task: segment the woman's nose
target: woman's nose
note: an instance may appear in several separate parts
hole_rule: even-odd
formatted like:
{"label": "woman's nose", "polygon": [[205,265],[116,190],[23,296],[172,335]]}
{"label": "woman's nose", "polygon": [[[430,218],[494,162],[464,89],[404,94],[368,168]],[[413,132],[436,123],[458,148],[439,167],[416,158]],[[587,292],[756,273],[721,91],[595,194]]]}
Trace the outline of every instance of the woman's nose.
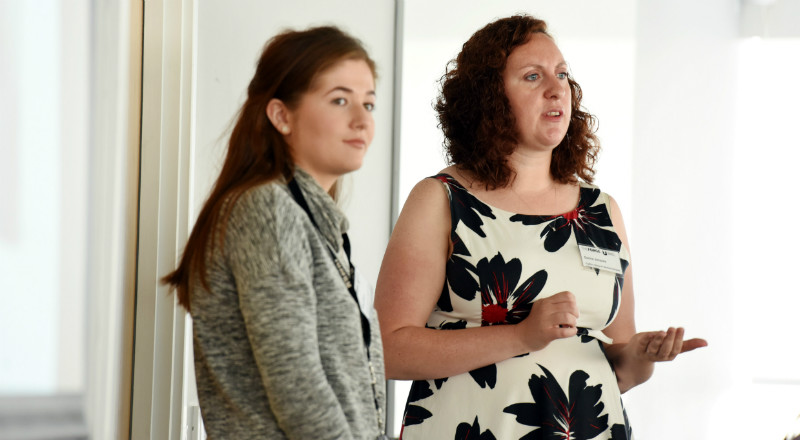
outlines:
{"label": "woman's nose", "polygon": [[361,129],[366,128],[371,122],[373,117],[371,113],[363,106],[354,106],[355,108],[352,113],[352,121],[351,123],[354,128]]}
{"label": "woman's nose", "polygon": [[568,86],[566,82],[556,77],[548,77],[547,80],[548,82],[546,90],[547,96],[549,98],[560,98],[564,96],[566,92],[566,87]]}

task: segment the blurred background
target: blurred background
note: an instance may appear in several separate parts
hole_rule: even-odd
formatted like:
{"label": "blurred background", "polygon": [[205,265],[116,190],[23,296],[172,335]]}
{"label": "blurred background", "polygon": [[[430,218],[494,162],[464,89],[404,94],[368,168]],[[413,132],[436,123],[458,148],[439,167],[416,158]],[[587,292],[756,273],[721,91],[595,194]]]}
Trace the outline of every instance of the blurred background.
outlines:
{"label": "blurred background", "polygon": [[[639,331],[685,326],[688,337],[706,337],[710,346],[658,367],[653,379],[623,396],[637,439],[783,439],[800,413],[800,351],[795,339],[800,311],[800,288],[795,280],[794,222],[800,215],[793,189],[800,152],[796,126],[800,120],[800,0],[639,0],[502,0],[489,3],[478,0],[300,0],[294,3],[259,0],[116,0],[0,0],[0,439],[203,438],[191,365],[191,322],[156,280],[172,268],[221,162],[230,125],[265,40],[282,29],[334,23],[362,39],[379,65],[376,136],[364,167],[349,178],[345,208],[350,218],[355,262],[373,282],[395,218],[413,184],[445,166],[432,103],[446,65],[473,32],[494,19],[522,11],[545,19],[584,93],[583,106],[598,117],[602,147],[596,183],[617,199],[625,216],[635,268],[636,315]],[[390,425],[396,436],[409,383],[390,381],[393,398]]]}

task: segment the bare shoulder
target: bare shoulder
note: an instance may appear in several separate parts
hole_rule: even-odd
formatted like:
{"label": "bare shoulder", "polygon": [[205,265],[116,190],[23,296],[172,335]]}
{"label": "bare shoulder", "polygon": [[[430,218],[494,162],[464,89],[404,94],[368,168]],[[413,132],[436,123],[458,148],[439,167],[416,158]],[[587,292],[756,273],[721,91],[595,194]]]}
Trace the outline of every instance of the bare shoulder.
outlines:
{"label": "bare shoulder", "polygon": [[379,314],[383,334],[390,334],[394,329],[409,325],[423,326],[437,300],[444,282],[445,267],[450,245],[450,213],[447,192],[442,182],[436,179],[426,178],[416,184],[408,196],[393,230],[385,252],[376,286],[375,306]]}
{"label": "bare shoulder", "polygon": [[425,178],[417,183],[410,192],[403,206],[400,216],[403,217],[410,211],[424,210],[428,212],[432,210],[436,211],[447,206],[448,199],[446,190],[443,184],[440,180],[433,178]]}
{"label": "bare shoulder", "polygon": [[416,184],[410,192],[403,206],[392,233],[390,240],[389,247],[410,241],[416,245],[431,245],[430,240],[435,238],[437,242],[449,240],[450,212],[448,194],[444,184],[440,180],[433,178],[425,178]]}
{"label": "bare shoulder", "polygon": [[607,194],[608,200],[608,206],[610,217],[611,215],[612,222],[617,223],[622,223],[622,215],[621,210],[616,200],[612,196]]}
{"label": "bare shoulder", "polygon": [[385,258],[390,258],[397,252],[403,253],[407,252],[418,255],[424,249],[438,256],[447,252],[450,246],[449,234],[451,218],[448,194],[444,185],[440,180],[432,178],[425,178],[416,184],[409,194],[396,221],[387,248]]}

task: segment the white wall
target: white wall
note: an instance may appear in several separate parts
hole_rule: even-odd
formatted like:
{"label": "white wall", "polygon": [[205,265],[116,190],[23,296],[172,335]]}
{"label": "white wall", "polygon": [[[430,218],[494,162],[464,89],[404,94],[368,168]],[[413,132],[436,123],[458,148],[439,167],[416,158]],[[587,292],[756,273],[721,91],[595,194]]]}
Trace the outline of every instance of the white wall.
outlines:
{"label": "white wall", "polygon": [[[673,363],[659,365],[653,379],[625,397],[637,434],[647,438],[705,439],[709,428],[719,429],[722,420],[711,420],[717,397],[729,380],[730,364],[735,361],[735,341],[730,336],[733,308],[730,294],[733,283],[730,255],[733,248],[731,219],[732,207],[732,167],[733,124],[736,102],[736,44],[738,33],[738,2],[731,0],[715,0],[706,2],[676,1],[668,3],[646,2],[638,4],[633,165],[633,205],[632,228],[636,240],[632,245],[638,326],[641,331],[680,325],[687,329],[687,337],[703,337],[709,340],[710,347],[688,355]],[[693,421],[689,423],[664,423],[666,412],[671,420]],[[728,424],[737,416],[732,414],[725,418]]]}
{"label": "white wall", "polygon": [[3,61],[0,107],[0,194],[0,347],[0,395],[75,393],[82,392],[85,380],[85,333],[88,171],[89,93],[89,11],[87,2],[75,2],[65,11],[58,1],[0,2],[0,57]]}
{"label": "white wall", "polygon": [[[0,434],[29,436],[56,431],[79,436],[92,431],[92,438],[115,438],[127,429],[131,348],[132,319],[132,292],[130,256],[135,253],[136,191],[138,184],[138,95],[132,111],[134,140],[128,139],[128,93],[139,94],[135,79],[142,75],[139,68],[132,77],[125,61],[142,53],[131,54],[129,35],[130,6],[125,2],[105,2],[44,0],[35,2],[0,1],[0,208],[0,400],[4,402]],[[85,419],[74,420],[82,408]],[[141,38],[141,25],[135,33]]]}
{"label": "white wall", "polygon": [[[627,396],[631,417],[638,423],[638,433],[650,438],[783,438],[792,420],[800,413],[800,349],[791,341],[800,307],[792,260],[792,225],[781,220],[797,218],[800,210],[791,200],[800,143],[793,128],[800,114],[794,104],[800,97],[800,85],[795,79],[800,71],[800,30],[795,25],[792,37],[784,23],[800,21],[800,2],[785,1],[736,3],[732,1],[649,3],[640,6],[638,38],[636,120],[634,159],[634,208],[637,293],[640,326],[685,325],[693,335],[707,337],[710,347],[692,355],[692,361],[660,365],[651,382]],[[666,408],[671,418],[692,422],[663,424]],[[786,39],[766,40],[741,37],[780,35]]]}
{"label": "white wall", "polygon": [[[750,38],[740,42],[737,89],[739,101],[735,120],[734,141],[731,227],[738,238],[731,250],[733,297],[733,312],[726,325],[733,330],[726,338],[731,340],[735,356],[730,364],[732,380],[719,397],[716,411],[723,414],[735,414],[745,410],[755,420],[775,420],[775,424],[748,423],[740,427],[748,438],[767,437],[778,438],[789,430],[787,422],[800,415],[800,347],[789,340],[796,331],[800,306],[800,289],[796,284],[791,220],[800,216],[800,208],[792,201],[797,165],[800,161],[800,142],[795,129],[800,111],[790,106],[800,97],[800,82],[791,79],[800,77],[800,58],[785,55],[800,52],[800,34],[790,39],[772,39]],[[762,81],[774,73],[780,72],[774,80]],[[769,409],[760,402],[770,402]],[[800,17],[800,8],[795,16]]]}

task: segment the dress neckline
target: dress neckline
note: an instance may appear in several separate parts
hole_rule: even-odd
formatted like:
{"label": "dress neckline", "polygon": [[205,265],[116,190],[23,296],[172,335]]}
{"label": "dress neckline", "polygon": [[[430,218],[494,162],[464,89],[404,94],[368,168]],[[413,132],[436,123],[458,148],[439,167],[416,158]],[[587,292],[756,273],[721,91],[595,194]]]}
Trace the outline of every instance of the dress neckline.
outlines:
{"label": "dress neckline", "polygon": [[517,216],[538,217],[544,219],[552,219],[562,217],[569,220],[577,216],[578,211],[581,207],[584,199],[584,189],[590,189],[595,187],[582,181],[578,181],[579,189],[579,199],[575,207],[569,211],[558,214],[529,214],[519,213],[503,209],[489,203],[478,197],[457,180],[457,179],[448,173],[439,173],[433,177],[443,176],[458,186],[462,190],[479,202],[487,206],[493,211],[498,211],[511,216]]}

